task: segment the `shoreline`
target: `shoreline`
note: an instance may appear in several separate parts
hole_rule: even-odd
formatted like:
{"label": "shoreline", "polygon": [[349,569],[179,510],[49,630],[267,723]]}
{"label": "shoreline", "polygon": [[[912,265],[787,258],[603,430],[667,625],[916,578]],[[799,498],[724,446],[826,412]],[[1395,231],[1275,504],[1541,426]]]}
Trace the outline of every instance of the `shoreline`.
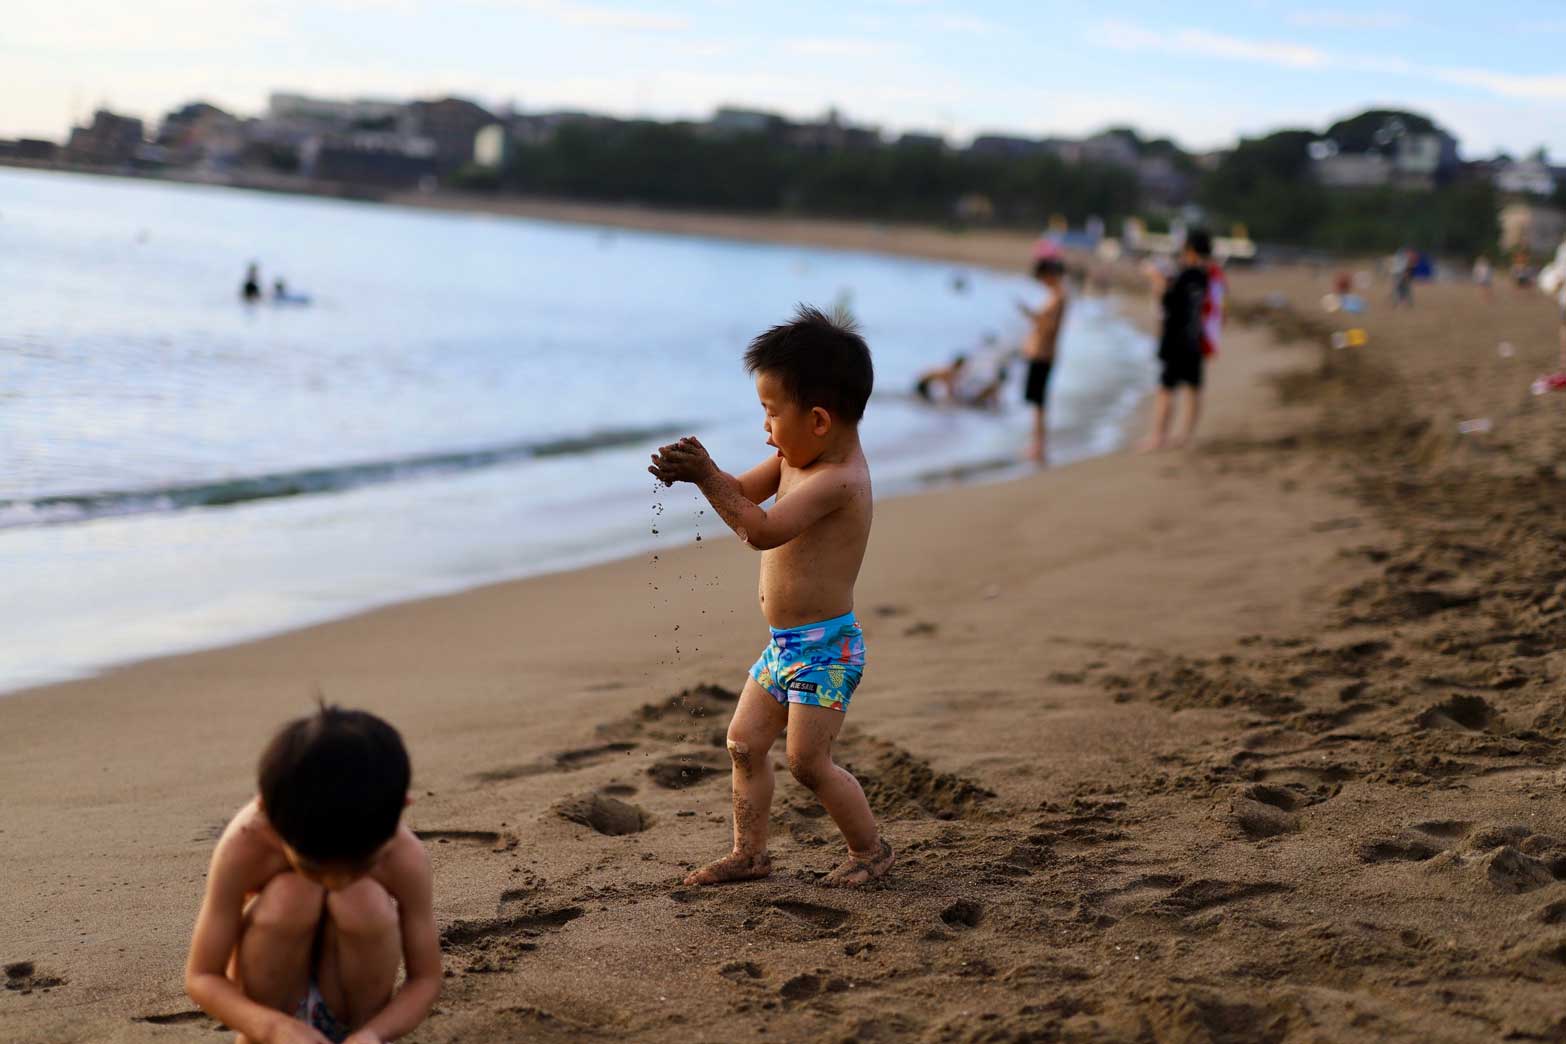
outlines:
{"label": "shoreline", "polygon": [[[321,695],[385,715],[406,735],[416,774],[407,823],[424,837],[435,868],[445,993],[412,1044],[508,1039],[772,1040],[1397,1042],[1561,1038],[1566,910],[1566,712],[1562,711],[1566,395],[1529,395],[1529,379],[1556,358],[1556,313],[1542,295],[1485,298],[1468,286],[1421,287],[1414,307],[1353,317],[1369,334],[1357,350],[1327,349],[1336,324],[1313,309],[1330,276],[1271,270],[1235,279],[1240,314],[1211,376],[1203,438],[1186,452],[1100,458],[1021,481],[934,491],[881,509],[855,595],[871,661],[834,754],[856,773],[900,858],[892,876],[859,892],[820,888],[842,841],[775,752],[771,879],[707,890],[681,888],[680,877],[727,846],[729,805],[722,726],[766,629],[754,603],[755,554],[726,540],[399,606],[253,643],[158,661],[0,702],[1,959],[0,1035],[32,1043],[207,1041],[215,1028],[180,992],[185,947],[216,830],[252,795],[252,761],[268,733]],[[579,811],[589,798],[630,804],[640,831],[612,834]],[[1256,305],[1282,293],[1296,309]]]}
{"label": "shoreline", "polygon": [[[987,258],[964,261],[1014,273],[1016,265],[999,266],[999,257],[1027,257],[1027,239],[1008,233],[985,233],[969,238],[936,230],[905,227],[889,231],[866,223],[820,221],[778,222],[735,215],[680,214],[628,208],[579,207],[519,200],[523,211],[512,215],[528,221],[619,222],[613,226],[662,234],[774,243],[794,243],[827,249],[851,250],[891,258],[949,259],[960,254],[952,244],[975,248]],[[66,672],[0,684],[0,700],[53,685],[97,677],[150,659],[157,660],[261,640],[405,602],[444,596],[492,584],[572,570],[640,554],[644,550],[639,544],[601,552],[568,555],[562,562],[495,575],[475,583],[470,577],[422,586],[422,590],[398,593],[366,603],[215,639],[176,644],[151,654],[109,659]],[[917,489],[899,489],[892,498],[915,496],[953,486],[973,486],[1020,479],[1016,466],[989,459],[920,476]],[[1109,311],[1136,326],[1146,304],[1127,295],[1116,293],[1103,296]],[[1119,434],[1109,455],[1120,452],[1135,438],[1143,407],[1137,406],[1114,426]],[[468,197],[425,199],[422,209],[471,210],[474,201]],[[762,231],[746,235],[745,227],[756,222]]]}

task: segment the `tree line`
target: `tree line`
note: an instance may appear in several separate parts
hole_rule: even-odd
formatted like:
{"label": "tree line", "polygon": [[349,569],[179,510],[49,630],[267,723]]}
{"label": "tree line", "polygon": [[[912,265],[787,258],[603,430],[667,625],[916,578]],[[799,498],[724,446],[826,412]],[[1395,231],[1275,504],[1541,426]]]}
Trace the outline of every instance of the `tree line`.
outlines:
{"label": "tree line", "polygon": [[[547,141],[514,146],[500,169],[467,168],[456,179],[463,188],[655,206],[941,223],[981,220],[1002,226],[1036,229],[1058,214],[1077,225],[1092,215],[1104,219],[1113,232],[1127,216],[1160,217],[1143,197],[1136,171],[1109,164],[1070,164],[1045,151],[1008,155],[950,150],[929,142],[818,149],[798,146],[766,134],[714,136],[693,125],[646,122],[609,123],[583,121],[563,123]],[[1206,171],[1168,141],[1145,142],[1125,132],[1143,155],[1165,155],[1194,180],[1194,198],[1220,232],[1241,223],[1257,241],[1342,252],[1388,251],[1404,246],[1469,256],[1491,248],[1497,239],[1497,197],[1487,178],[1460,179],[1426,191],[1385,187],[1358,189],[1326,188],[1311,175],[1309,147],[1323,135],[1307,130],[1288,130],[1241,142]],[[1373,113],[1333,126],[1349,147],[1361,148],[1369,118]],[[1430,121],[1407,113],[1412,129],[1429,129]],[[983,198],[979,210],[959,208],[959,201]]]}

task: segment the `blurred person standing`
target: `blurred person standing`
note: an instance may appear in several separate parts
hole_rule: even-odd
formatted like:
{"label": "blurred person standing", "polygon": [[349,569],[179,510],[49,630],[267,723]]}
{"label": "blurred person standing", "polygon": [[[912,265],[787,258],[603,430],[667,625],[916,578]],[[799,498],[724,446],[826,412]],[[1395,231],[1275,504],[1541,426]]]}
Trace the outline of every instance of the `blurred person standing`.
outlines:
{"label": "blurred person standing", "polygon": [[1061,328],[1068,300],[1065,285],[1065,261],[1058,249],[1036,252],[1033,276],[1046,292],[1048,296],[1036,310],[1019,301],[1019,309],[1031,324],[1023,341],[1022,354],[1025,363],[1024,400],[1032,409],[1032,433],[1025,459],[1041,464],[1046,461],[1046,411],[1048,387],[1056,357]]}
{"label": "blurred person standing", "polygon": [[[1208,267],[1212,253],[1211,238],[1207,232],[1197,229],[1189,232],[1180,255],[1180,270],[1171,280],[1150,265],[1147,272],[1161,301],[1162,319],[1158,355],[1161,364],[1160,385],[1156,395],[1152,430],[1138,448],[1144,452],[1186,445],[1193,438],[1200,414],[1200,402],[1204,364],[1204,309],[1209,287]],[[1182,385],[1187,389],[1185,410],[1178,434],[1170,439],[1175,393]]]}

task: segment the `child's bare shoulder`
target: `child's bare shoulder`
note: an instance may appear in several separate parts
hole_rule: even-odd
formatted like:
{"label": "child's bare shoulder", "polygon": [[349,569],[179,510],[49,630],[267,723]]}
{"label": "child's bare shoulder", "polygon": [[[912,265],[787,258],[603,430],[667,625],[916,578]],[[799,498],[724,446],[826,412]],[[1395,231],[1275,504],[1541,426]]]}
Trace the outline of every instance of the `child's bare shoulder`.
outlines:
{"label": "child's bare shoulder", "polygon": [[433,873],[430,858],[423,844],[406,825],[399,825],[397,832],[381,856],[378,876],[393,896],[402,899],[405,892],[426,890],[432,885]]}
{"label": "child's bare shoulder", "polygon": [[231,819],[218,840],[212,859],[212,873],[247,891],[256,891],[273,877],[290,869],[280,841],[270,827],[257,801],[252,800]]}

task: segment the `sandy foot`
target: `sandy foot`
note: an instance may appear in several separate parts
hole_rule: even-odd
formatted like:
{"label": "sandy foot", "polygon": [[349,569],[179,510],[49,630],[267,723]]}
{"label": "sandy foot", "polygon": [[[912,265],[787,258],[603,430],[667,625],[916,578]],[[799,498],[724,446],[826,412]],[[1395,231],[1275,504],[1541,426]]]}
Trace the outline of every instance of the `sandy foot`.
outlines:
{"label": "sandy foot", "polygon": [[880,842],[877,854],[868,858],[852,856],[833,870],[823,879],[822,884],[828,887],[856,887],[885,876],[895,861],[895,854],[884,838]]}
{"label": "sandy foot", "polygon": [[764,878],[770,874],[772,868],[769,855],[754,856],[740,853],[733,853],[690,873],[684,880],[684,885],[707,885]]}

